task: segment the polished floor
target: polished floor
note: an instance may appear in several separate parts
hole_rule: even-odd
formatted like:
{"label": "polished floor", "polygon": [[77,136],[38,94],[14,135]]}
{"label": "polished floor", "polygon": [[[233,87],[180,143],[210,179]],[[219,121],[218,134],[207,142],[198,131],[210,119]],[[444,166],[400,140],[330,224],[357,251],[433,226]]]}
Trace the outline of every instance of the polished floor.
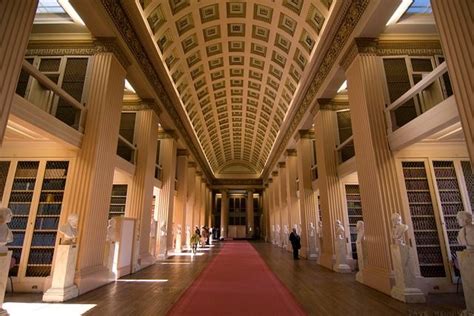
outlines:
{"label": "polished floor", "polygon": [[[4,307],[9,311],[11,316],[24,315],[108,315],[119,316],[165,315],[206,266],[213,257],[219,255],[220,247],[218,243],[214,247],[202,250],[195,256],[186,253],[178,256],[173,256],[137,273],[123,278],[118,281],[85,294],[64,304],[42,304],[40,295],[26,294],[6,294]],[[311,261],[302,260],[294,261],[290,253],[266,243],[258,242],[252,244],[266,263],[279,279],[290,291],[308,315],[423,315],[457,315],[464,307],[463,294],[448,294],[428,296],[428,304],[404,304],[354,281],[354,274],[338,274],[322,267]],[[225,315],[217,311],[209,310],[208,315]]]}

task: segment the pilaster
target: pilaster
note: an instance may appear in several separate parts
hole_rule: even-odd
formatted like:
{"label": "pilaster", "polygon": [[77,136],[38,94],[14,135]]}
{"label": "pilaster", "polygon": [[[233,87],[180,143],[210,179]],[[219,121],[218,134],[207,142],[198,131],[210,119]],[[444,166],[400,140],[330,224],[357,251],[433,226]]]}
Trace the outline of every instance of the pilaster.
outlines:
{"label": "pilaster", "polygon": [[466,143],[468,150],[472,168],[474,168],[474,105],[473,107],[474,93],[473,89],[474,83],[473,56],[474,46],[472,36],[474,4],[472,0],[459,0],[453,1],[435,0],[431,0],[431,4],[433,13],[439,33],[444,54],[445,54],[449,75],[452,85],[457,106],[460,116]]}
{"label": "pilaster", "polygon": [[[355,53],[352,62],[347,63],[346,76],[348,84],[348,94],[351,111],[355,151],[357,159],[357,167],[365,227],[365,233],[367,245],[367,265],[363,270],[364,284],[390,295],[392,267],[390,253],[390,215],[396,212],[405,213],[402,211],[401,194],[396,173],[396,162],[387,142],[384,112],[385,105],[384,88],[385,81],[382,60],[376,56],[371,47],[370,41],[357,41],[354,46]],[[367,46],[362,43],[369,42]]]}
{"label": "pilaster", "polygon": [[[320,260],[320,264],[330,269],[333,268],[336,251],[335,238],[335,228],[336,220],[340,220],[344,224],[344,192],[342,184],[337,174],[337,158],[335,152],[336,145],[337,121],[336,112],[331,110],[321,109],[317,114],[315,119],[316,149],[318,160],[318,165],[320,201],[320,206],[322,214],[323,237],[324,243],[321,251]],[[316,221],[312,223],[316,226]],[[346,235],[348,230],[346,227]]]}
{"label": "pilaster", "polygon": [[290,232],[293,227],[301,223],[299,211],[298,199],[297,194],[297,180],[298,176],[297,167],[297,154],[296,150],[287,150],[286,155],[287,177],[286,186],[288,214],[288,223]]}
{"label": "pilaster", "polygon": [[202,204],[201,200],[202,198],[201,181],[201,177],[202,173],[198,170],[196,173],[194,185],[195,187],[195,198],[193,214],[193,232],[195,228],[197,225],[200,230],[201,226],[200,224],[201,218],[201,214]]}
{"label": "pilaster", "polygon": [[253,195],[254,191],[252,190],[247,190],[247,205],[246,210],[247,208],[247,215],[246,213],[247,219],[247,237],[251,238],[254,236],[255,232],[254,214]]}
{"label": "pilaster", "polygon": [[2,143],[11,107],[15,93],[24,57],[37,7],[38,0],[10,1],[0,1],[0,146]]}
{"label": "pilaster", "polygon": [[103,265],[104,248],[106,243],[106,237],[110,199],[112,188],[118,136],[120,120],[124,81],[126,72],[112,53],[99,53],[93,57],[87,108],[88,113],[81,148],[77,155],[75,165],[68,180],[71,185],[70,196],[64,200],[62,216],[63,223],[71,212],[79,214],[78,237],[78,244],[79,250],[76,268],[76,283],[79,288],[79,294],[84,293],[105,284],[110,281],[109,272]]}
{"label": "pilaster", "polygon": [[287,194],[288,170],[285,162],[278,163],[279,177],[279,190],[278,194],[280,207],[281,221],[281,225],[282,245],[288,250],[292,250],[291,245],[289,245],[289,234],[292,228],[289,225],[289,215]]}
{"label": "pilaster", "polygon": [[151,210],[153,195],[154,171],[156,160],[158,125],[158,119],[153,110],[142,110],[137,113],[136,120],[136,125],[135,138],[137,149],[135,172],[130,190],[130,209],[129,216],[137,219],[136,223],[135,232],[136,244],[138,249],[134,249],[133,262],[133,271],[136,271],[154,263],[154,259],[150,252],[150,238]]}

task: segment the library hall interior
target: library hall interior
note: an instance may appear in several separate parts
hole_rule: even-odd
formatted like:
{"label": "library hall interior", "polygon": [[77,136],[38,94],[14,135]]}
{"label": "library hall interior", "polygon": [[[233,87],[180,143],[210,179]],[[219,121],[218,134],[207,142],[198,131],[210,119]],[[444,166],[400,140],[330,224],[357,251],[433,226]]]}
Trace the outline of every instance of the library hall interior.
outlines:
{"label": "library hall interior", "polygon": [[182,316],[295,316],[302,315],[333,316],[425,316],[474,315],[474,22],[474,0],[0,0],[0,316]]}

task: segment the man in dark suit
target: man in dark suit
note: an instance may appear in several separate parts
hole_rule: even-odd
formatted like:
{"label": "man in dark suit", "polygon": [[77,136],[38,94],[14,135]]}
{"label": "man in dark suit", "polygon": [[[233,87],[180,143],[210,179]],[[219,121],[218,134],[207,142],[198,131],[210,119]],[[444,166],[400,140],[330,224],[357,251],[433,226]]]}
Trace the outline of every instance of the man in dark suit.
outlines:
{"label": "man in dark suit", "polygon": [[295,228],[293,228],[292,231],[289,236],[289,239],[292,245],[293,251],[293,256],[294,260],[298,260],[299,258],[298,252],[301,247],[300,238],[300,237],[297,233]]}

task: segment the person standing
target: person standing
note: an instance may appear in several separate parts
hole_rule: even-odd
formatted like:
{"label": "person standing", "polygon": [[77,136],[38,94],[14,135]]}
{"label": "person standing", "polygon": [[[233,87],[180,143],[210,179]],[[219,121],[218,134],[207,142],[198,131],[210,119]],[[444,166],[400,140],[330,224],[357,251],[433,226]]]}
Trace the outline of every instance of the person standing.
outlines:
{"label": "person standing", "polygon": [[292,231],[289,236],[289,239],[291,243],[293,250],[293,258],[294,260],[298,260],[299,258],[299,254],[298,254],[300,247],[301,249],[300,237],[297,233],[296,229],[294,228],[293,227]]}

